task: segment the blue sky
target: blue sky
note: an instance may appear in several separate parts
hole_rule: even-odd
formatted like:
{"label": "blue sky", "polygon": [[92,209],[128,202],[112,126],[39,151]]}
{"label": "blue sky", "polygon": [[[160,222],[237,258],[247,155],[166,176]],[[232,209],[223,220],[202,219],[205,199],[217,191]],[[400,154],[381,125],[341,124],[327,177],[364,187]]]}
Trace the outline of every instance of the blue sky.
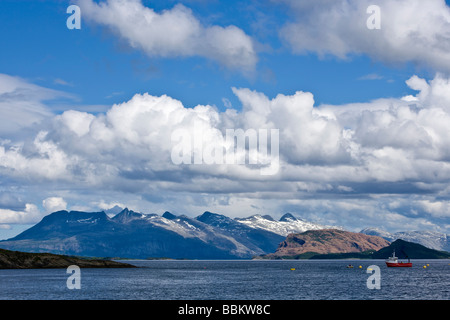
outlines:
{"label": "blue sky", "polygon": [[[225,70],[219,65],[199,57],[183,58],[150,58],[143,53],[131,49],[108,31],[84,22],[81,30],[69,30],[64,26],[69,15],[65,11],[70,1],[1,1],[0,16],[3,27],[0,34],[9,48],[1,52],[0,67],[4,73],[23,77],[43,86],[72,93],[79,99],[78,103],[86,105],[108,105],[126,100],[136,93],[147,91],[156,95],[167,94],[181,100],[188,106],[200,104],[213,104],[223,109],[222,97],[235,102],[231,87],[247,87],[263,92],[272,97],[279,93],[291,94],[298,90],[314,92],[317,104],[325,103],[336,104],[368,101],[379,97],[379,92],[383,92],[385,97],[406,95],[412,91],[404,84],[412,72],[416,72],[412,66],[402,64],[392,69],[361,55],[344,61],[332,56],[321,59],[315,54],[299,55],[292,54],[288,48],[281,43],[276,30],[270,26],[281,25],[290,19],[288,6],[268,3],[258,5],[248,1],[191,1],[181,2],[193,10],[196,16],[206,23],[222,25],[236,25],[259,41],[262,47],[255,75],[247,77],[234,70]],[[159,11],[172,8],[177,2],[172,1],[148,1],[143,3]],[[264,18],[260,18],[252,10],[254,6],[264,9]],[[369,81],[360,79],[373,73],[383,78]],[[264,25],[264,20],[272,20],[268,26]],[[56,80],[68,82],[66,87]],[[420,74],[426,74],[426,70],[420,70]]]}
{"label": "blue sky", "polygon": [[[392,230],[434,230],[448,233],[450,212],[449,133],[445,126],[450,110],[449,83],[450,61],[450,6],[443,0],[401,2],[340,0],[300,1],[289,0],[243,1],[197,0],[175,1],[91,1],[7,1],[0,1],[0,117],[0,238],[11,236],[55,209],[102,210],[117,204],[139,211],[161,213],[167,211],[195,216],[207,210],[240,217],[255,214],[270,214],[277,217],[288,211],[308,219],[356,230],[371,226]],[[170,160],[170,134],[177,128],[193,130],[199,120],[207,122],[206,130],[274,128],[280,130],[281,169],[278,176],[262,178],[249,168],[174,167]],[[381,7],[381,30],[370,30],[366,27],[367,7],[373,3]],[[66,27],[67,7],[72,4],[81,6],[81,30],[70,30]]]}

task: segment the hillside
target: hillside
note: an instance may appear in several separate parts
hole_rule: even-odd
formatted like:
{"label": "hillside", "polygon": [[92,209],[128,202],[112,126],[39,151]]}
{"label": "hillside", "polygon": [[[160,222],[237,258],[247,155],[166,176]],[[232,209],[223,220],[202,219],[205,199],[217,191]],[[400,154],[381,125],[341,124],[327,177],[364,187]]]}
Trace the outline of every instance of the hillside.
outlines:
{"label": "hillside", "polygon": [[134,268],[135,266],[128,264],[114,261],[97,259],[82,259],[68,256],[51,254],[49,253],[30,253],[0,249],[0,269],[29,269],[52,268],[66,268],[71,265],[76,265],[81,268]]}
{"label": "hillside", "polygon": [[389,245],[389,241],[377,236],[371,236],[363,234],[334,229],[326,229],[322,230],[312,230],[297,234],[289,234],[284,241],[280,243],[276,251],[262,257],[268,259],[291,258],[298,258],[302,255],[305,257],[310,257],[319,254],[360,253],[370,251],[376,251]]}
{"label": "hillside", "polygon": [[399,239],[387,247],[379,250],[371,255],[371,259],[384,259],[391,255],[395,249],[396,256],[401,259],[409,258],[412,259],[450,259],[450,253],[448,252],[430,249],[420,244],[410,242]]}

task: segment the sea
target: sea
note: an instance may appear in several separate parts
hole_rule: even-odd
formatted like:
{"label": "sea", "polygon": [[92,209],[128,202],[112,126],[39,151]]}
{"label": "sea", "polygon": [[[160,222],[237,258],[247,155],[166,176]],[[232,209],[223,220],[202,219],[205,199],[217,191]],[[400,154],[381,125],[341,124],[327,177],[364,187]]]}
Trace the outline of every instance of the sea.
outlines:
{"label": "sea", "polygon": [[[383,260],[213,260],[123,260],[139,268],[82,268],[76,275],[65,269],[44,269],[0,270],[0,300],[450,300],[450,260],[412,260],[413,268],[387,268]],[[79,288],[74,287],[76,281]]]}

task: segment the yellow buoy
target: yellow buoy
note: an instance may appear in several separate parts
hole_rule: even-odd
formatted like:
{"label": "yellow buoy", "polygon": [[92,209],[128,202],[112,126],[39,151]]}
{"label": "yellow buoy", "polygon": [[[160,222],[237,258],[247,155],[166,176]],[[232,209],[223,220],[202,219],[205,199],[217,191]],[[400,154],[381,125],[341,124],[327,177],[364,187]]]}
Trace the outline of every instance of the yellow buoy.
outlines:
{"label": "yellow buoy", "polygon": [[426,266],[425,264],[423,267],[424,269],[428,267]]}
{"label": "yellow buoy", "polygon": [[429,265],[430,264],[427,264],[427,268]]}
{"label": "yellow buoy", "polygon": [[362,269],[362,266],[360,264],[359,268]]}
{"label": "yellow buoy", "polygon": [[292,268],[289,270],[294,271],[295,271],[295,268]]}

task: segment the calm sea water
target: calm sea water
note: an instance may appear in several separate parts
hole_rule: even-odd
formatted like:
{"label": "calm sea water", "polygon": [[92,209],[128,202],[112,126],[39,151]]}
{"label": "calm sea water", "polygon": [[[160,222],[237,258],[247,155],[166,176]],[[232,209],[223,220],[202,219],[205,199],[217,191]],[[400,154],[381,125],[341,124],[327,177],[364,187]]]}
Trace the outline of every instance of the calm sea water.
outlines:
{"label": "calm sea water", "polygon": [[[68,289],[66,283],[69,276],[64,269],[0,270],[0,300],[18,299],[73,300],[77,299],[140,300],[236,300],[369,300],[373,299],[390,300],[428,300],[450,300],[450,260],[413,260],[413,268],[387,268],[381,260],[352,260],[302,261],[125,261],[140,266],[134,269],[81,269],[81,289]],[[379,265],[381,273],[381,289],[368,289],[366,284],[369,275],[365,270],[371,265]],[[346,268],[351,263],[355,268]],[[427,268],[422,267],[429,264]]]}

